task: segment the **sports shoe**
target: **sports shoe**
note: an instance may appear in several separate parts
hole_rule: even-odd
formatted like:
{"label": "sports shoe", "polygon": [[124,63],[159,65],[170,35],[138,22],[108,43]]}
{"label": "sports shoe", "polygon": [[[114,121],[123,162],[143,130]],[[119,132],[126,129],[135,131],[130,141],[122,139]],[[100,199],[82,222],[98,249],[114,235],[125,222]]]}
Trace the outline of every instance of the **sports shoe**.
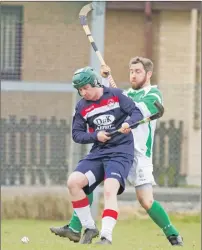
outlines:
{"label": "sports shoe", "polygon": [[86,228],[88,229],[85,229],[84,233],[80,241],[81,244],[90,244],[92,243],[92,239],[98,236],[99,234],[99,232],[97,228],[93,229],[92,229]]}
{"label": "sports shoe", "polygon": [[70,227],[69,229],[69,225],[66,225],[62,227],[52,227],[51,226],[50,231],[56,235],[60,236],[61,237],[66,237],[70,239],[68,240],[75,242],[79,242],[81,237],[81,233],[79,231],[78,233],[73,231]]}
{"label": "sports shoe", "polygon": [[178,235],[171,235],[167,237],[167,238],[171,244],[172,245],[178,246],[176,245],[180,246],[183,246],[183,239],[180,235],[176,236]]}
{"label": "sports shoe", "polygon": [[101,244],[106,245],[110,245],[113,243],[104,237],[101,237],[100,241],[99,241],[94,244],[103,245]]}

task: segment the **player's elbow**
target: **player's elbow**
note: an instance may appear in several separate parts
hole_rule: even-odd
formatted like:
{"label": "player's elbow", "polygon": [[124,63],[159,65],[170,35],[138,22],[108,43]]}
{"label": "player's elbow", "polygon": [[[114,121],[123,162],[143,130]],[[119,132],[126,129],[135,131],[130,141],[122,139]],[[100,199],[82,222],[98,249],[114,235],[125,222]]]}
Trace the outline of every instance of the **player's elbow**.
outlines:
{"label": "player's elbow", "polygon": [[79,136],[72,136],[73,141],[76,143],[80,143],[80,141],[78,137]]}
{"label": "player's elbow", "polygon": [[81,143],[81,138],[78,133],[74,132],[72,134],[72,138],[75,143]]}

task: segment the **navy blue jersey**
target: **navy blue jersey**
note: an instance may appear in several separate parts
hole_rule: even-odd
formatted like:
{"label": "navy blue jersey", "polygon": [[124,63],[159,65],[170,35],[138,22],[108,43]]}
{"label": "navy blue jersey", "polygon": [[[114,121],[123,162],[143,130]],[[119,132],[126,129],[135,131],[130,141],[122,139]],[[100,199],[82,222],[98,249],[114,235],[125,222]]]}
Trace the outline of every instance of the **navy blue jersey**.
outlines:
{"label": "navy blue jersey", "polygon": [[97,133],[100,131],[105,131],[110,132],[121,127],[122,123],[127,119],[127,123],[132,124],[144,118],[140,110],[138,109],[133,101],[125,95],[123,91],[119,89],[103,87],[103,94],[99,100],[95,101],[90,101],[82,99],[76,104],[75,114],[73,118],[72,129],[72,134],[73,140],[77,143],[86,144],[90,143],[94,143],[92,147],[88,158],[93,158],[95,154],[97,158],[98,155],[105,155],[117,152],[124,153],[134,156],[134,142],[132,132],[128,134],[119,134],[114,136],[109,140],[105,143],[99,142],[97,138]]}

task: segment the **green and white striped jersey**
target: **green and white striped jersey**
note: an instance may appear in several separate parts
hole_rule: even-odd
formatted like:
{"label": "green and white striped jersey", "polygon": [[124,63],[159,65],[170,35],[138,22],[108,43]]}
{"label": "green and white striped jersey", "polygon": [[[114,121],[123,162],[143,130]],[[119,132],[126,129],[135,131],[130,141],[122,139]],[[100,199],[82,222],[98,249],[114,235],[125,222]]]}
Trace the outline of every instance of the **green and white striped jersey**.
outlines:
{"label": "green and white striped jersey", "polygon": [[[151,86],[151,85],[144,88],[138,90],[134,90],[131,88],[127,90],[127,94],[136,104],[143,114],[144,117],[147,117],[157,112],[158,111],[156,107],[152,104],[156,101],[160,102],[162,105],[162,95],[160,91],[156,85]],[[151,156],[152,158],[152,150],[154,138],[154,134],[156,127],[156,120],[155,120],[148,123],[142,124],[137,127],[138,128],[133,129],[134,143],[136,151],[140,152],[140,153],[145,155],[150,158]]]}

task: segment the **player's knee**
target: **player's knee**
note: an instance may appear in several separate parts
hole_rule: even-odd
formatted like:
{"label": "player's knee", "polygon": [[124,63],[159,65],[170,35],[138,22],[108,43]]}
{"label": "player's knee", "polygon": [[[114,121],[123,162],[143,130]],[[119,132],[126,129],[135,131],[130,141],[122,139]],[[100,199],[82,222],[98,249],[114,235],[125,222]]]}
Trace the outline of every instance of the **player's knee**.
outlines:
{"label": "player's knee", "polygon": [[153,203],[153,199],[151,198],[138,197],[140,198],[138,199],[140,204],[141,204],[141,205],[146,211],[150,209]]}
{"label": "player's knee", "polygon": [[153,192],[152,185],[150,184],[144,184],[140,186],[137,186],[136,189],[136,195],[138,200],[141,205],[145,210],[149,210],[150,209],[152,205],[154,200],[153,197]]}
{"label": "player's knee", "polygon": [[73,189],[74,188],[83,188],[85,185],[86,178],[84,174],[79,172],[73,172],[69,177],[67,181],[67,186],[69,190]]}

